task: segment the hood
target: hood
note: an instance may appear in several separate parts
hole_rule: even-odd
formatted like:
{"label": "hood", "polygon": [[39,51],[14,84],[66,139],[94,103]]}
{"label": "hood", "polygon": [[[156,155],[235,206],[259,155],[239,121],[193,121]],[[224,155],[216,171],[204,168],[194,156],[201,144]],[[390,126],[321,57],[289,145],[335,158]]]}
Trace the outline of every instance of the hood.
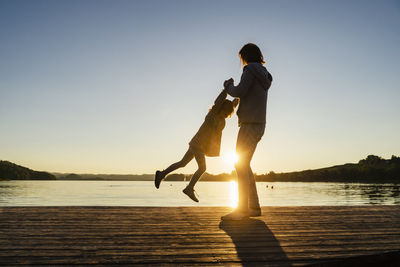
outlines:
{"label": "hood", "polygon": [[256,78],[262,85],[267,91],[270,87],[273,79],[272,76],[262,64],[258,63],[248,63],[245,68],[247,68]]}

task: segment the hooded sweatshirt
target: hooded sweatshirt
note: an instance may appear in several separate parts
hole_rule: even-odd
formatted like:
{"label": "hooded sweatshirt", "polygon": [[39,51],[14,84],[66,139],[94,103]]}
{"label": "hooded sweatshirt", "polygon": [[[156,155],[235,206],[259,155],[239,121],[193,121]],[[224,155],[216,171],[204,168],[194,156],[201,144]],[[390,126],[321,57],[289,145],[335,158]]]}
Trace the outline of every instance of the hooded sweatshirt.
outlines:
{"label": "hooded sweatshirt", "polygon": [[268,91],[272,82],[272,76],[262,64],[258,63],[248,63],[244,68],[239,84],[237,86],[231,85],[226,88],[228,94],[234,97],[240,98],[240,103],[237,112],[239,121],[239,125],[247,123],[266,123],[266,111]]}

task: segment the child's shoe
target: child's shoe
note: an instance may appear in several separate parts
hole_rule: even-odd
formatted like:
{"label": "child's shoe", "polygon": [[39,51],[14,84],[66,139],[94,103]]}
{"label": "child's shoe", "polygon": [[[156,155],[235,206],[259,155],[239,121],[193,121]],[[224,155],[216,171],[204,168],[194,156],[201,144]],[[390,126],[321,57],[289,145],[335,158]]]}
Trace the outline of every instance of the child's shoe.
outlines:
{"label": "child's shoe", "polygon": [[163,180],[164,176],[161,171],[159,171],[157,170],[155,174],[155,187],[158,189],[162,180]]}
{"label": "child's shoe", "polygon": [[195,192],[193,188],[186,187],[182,192],[185,194],[194,201],[196,202],[200,202],[199,201],[195,195]]}

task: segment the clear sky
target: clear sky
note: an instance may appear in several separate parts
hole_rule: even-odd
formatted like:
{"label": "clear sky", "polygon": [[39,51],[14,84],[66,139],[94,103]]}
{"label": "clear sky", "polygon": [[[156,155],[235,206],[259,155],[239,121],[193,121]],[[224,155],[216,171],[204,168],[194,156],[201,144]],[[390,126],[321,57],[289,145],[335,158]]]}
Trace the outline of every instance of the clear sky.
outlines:
{"label": "clear sky", "polygon": [[[269,93],[266,134],[259,145],[253,160],[253,170],[258,173],[300,170],[358,161],[372,153],[386,158],[400,153],[400,1],[117,1],[0,1],[0,158],[35,169],[57,172],[94,173],[152,173],[181,158],[225,81],[232,76],[237,82],[242,74],[237,52],[248,41],[259,45],[267,61],[266,66],[275,78]],[[207,159],[208,171],[212,173],[230,172],[233,164],[224,158],[234,150],[238,128],[236,115],[229,120],[223,134],[222,157]],[[191,173],[196,169],[193,162],[180,172]]]}

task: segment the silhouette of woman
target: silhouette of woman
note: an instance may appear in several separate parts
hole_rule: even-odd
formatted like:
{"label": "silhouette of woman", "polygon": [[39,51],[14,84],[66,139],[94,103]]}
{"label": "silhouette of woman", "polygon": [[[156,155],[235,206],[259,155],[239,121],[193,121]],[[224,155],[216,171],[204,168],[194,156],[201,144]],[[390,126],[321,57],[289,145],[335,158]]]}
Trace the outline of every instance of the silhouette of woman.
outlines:
{"label": "silhouette of woman", "polygon": [[235,166],[238,177],[238,192],[239,200],[237,209],[230,213],[220,218],[223,220],[240,220],[249,216],[261,216],[261,211],[253,173],[250,164],[257,145],[264,133],[266,120],[267,95],[272,82],[272,76],[263,65],[265,62],[262,54],[258,46],[252,43],[248,43],[242,47],[238,54],[244,69],[239,83],[236,87],[232,78],[224,82],[224,87],[229,95],[240,98],[240,103],[237,113],[240,127],[237,139],[236,149],[239,159]]}

